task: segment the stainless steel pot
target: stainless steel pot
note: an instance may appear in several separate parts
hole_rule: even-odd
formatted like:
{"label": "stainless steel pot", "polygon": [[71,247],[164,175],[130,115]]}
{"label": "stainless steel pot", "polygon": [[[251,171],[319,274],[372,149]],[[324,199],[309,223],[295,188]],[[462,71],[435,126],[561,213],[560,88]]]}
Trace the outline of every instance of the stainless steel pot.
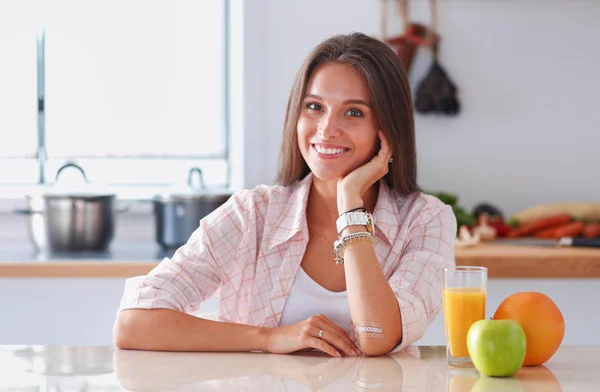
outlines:
{"label": "stainless steel pot", "polygon": [[[202,178],[202,171],[198,168],[192,168],[188,175],[187,187],[164,195],[157,195],[153,201],[155,220],[155,230],[156,242],[164,248],[176,248],[185,244],[194,231],[199,227],[200,220],[227,201],[232,194],[228,192],[207,189]],[[193,186],[193,176],[198,175],[199,186]]]}
{"label": "stainless steel pot", "polygon": [[[116,198],[115,194],[94,192],[85,188],[78,191],[62,191],[58,189],[38,195],[27,195],[28,209],[22,210],[17,210],[17,212],[29,215],[28,233],[33,244],[39,251],[64,251],[105,250],[114,237],[115,217],[116,210],[115,203]],[[67,167],[74,167],[81,171],[87,184],[87,178],[82,168],[72,162],[62,166],[57,173],[57,180],[61,171]]]}

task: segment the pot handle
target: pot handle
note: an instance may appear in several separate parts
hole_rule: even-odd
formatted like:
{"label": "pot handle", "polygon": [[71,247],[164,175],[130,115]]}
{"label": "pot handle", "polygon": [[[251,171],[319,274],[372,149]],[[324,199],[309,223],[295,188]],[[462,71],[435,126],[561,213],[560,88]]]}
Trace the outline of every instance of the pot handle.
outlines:
{"label": "pot handle", "polygon": [[56,174],[55,181],[57,181],[61,172],[66,168],[69,167],[73,167],[79,170],[81,173],[86,183],[90,183],[85,172],[83,168],[77,164],[73,162],[67,162],[59,168]]}
{"label": "pot handle", "polygon": [[42,213],[42,211],[37,211],[27,208],[17,208],[13,210],[13,213],[21,215],[30,215],[38,213]]}
{"label": "pot handle", "polygon": [[203,175],[201,169],[197,167],[194,167],[189,170],[187,183],[188,182],[189,187],[196,189],[195,188],[192,183],[194,173],[197,173],[199,180],[200,185],[200,189],[204,190],[206,187],[203,179]]}

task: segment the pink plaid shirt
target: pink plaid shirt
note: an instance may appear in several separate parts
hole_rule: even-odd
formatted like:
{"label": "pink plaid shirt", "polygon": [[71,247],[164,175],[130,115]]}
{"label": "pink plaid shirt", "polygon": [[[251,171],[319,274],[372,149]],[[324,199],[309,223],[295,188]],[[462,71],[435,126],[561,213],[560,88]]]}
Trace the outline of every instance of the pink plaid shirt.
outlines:
{"label": "pink plaid shirt", "polygon": [[[311,174],[292,186],[261,186],[235,193],[226,203],[204,218],[187,243],[176,251],[172,258],[166,258],[143,278],[128,281],[119,310],[131,308],[167,308],[189,313],[197,313],[202,303],[214,295],[219,295],[219,321],[266,327],[277,327],[304,254],[309,238],[305,214],[312,178]],[[396,197],[382,180],[373,214],[377,240],[374,246],[375,253],[389,284],[396,295],[401,314],[403,340],[391,352],[399,351],[424,335],[427,325],[435,318],[441,307],[442,279],[441,269],[454,263],[454,247],[457,224],[452,209],[434,197],[422,193],[406,197]],[[358,345],[356,333],[352,324],[348,336]]]}

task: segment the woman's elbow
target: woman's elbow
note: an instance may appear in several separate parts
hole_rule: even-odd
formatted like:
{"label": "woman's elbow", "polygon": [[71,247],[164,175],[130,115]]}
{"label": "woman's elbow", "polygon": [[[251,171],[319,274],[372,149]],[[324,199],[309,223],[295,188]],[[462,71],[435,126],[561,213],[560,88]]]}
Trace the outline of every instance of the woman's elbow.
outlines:
{"label": "woman's elbow", "polygon": [[372,357],[380,356],[388,354],[397,344],[390,342],[386,342],[380,341],[376,342],[372,341],[362,343],[360,346],[361,351],[365,356]]}
{"label": "woman's elbow", "polygon": [[135,319],[129,311],[122,311],[118,314],[113,327],[113,342],[115,347],[119,349],[135,349],[136,344],[133,338],[137,335],[135,332],[134,319]]}

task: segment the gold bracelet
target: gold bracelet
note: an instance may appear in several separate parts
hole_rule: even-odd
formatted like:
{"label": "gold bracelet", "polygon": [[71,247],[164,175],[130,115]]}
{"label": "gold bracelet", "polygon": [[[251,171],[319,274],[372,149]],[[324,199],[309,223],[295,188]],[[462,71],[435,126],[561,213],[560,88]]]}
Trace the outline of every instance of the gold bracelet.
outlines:
{"label": "gold bracelet", "polygon": [[376,242],[375,241],[375,237],[371,233],[367,232],[358,232],[349,234],[343,236],[334,243],[334,251],[336,255],[335,260],[336,265],[344,264],[344,260],[343,256],[344,252],[349,246],[350,244],[366,240],[372,243]]}

